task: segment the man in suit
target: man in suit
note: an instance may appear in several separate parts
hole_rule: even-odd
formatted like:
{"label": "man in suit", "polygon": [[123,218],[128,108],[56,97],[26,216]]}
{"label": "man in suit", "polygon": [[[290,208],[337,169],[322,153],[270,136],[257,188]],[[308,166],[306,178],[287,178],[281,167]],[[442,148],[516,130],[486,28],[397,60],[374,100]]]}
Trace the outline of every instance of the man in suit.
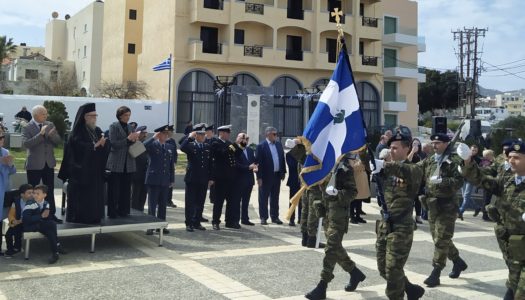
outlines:
{"label": "man in suit", "polygon": [[[166,220],[166,202],[168,198],[169,189],[173,186],[175,174],[174,169],[174,154],[175,148],[170,144],[166,142],[169,139],[170,131],[173,131],[173,126],[165,125],[154,130],[155,135],[144,143],[149,156],[149,162],[146,175],[145,183],[148,187],[148,214],[156,217],[162,220]],[[167,235],[170,231],[163,227],[163,233]],[[149,235],[153,234],[153,230],[148,230],[147,233]]]}
{"label": "man in suit", "polygon": [[181,142],[181,151],[187,154],[188,163],[184,180],[185,182],[185,216],[186,230],[191,233],[195,229],[200,230],[206,230],[201,224],[202,216],[207,189],[213,182],[211,178],[211,152],[210,145],[205,143],[205,128],[204,124],[198,124],[194,126],[194,131],[190,133],[188,137]]}
{"label": "man in suit", "polygon": [[49,203],[50,213],[49,219],[53,220],[58,223],[63,222],[55,216],[56,210],[55,200],[53,191],[54,183],[54,169],[56,162],[54,155],[54,148],[62,141],[53,123],[47,120],[48,114],[46,108],[40,104],[32,108],[33,119],[23,130],[22,135],[23,141],[23,145],[27,150],[28,154],[26,162],[26,171],[28,184],[35,186],[41,183],[49,187],[50,191],[46,196],[45,200]]}
{"label": "man in suit", "polygon": [[237,145],[229,141],[231,130],[231,125],[226,125],[218,128],[219,138],[212,143],[212,150],[214,161],[212,176],[214,178],[216,197],[214,200],[212,225],[214,230],[220,230],[220,220],[225,199],[226,201],[225,227],[235,229],[241,229],[239,222],[240,218],[240,206],[239,199],[234,194],[234,190],[236,186],[236,172],[235,168],[236,164],[236,156],[242,154],[242,149]]}
{"label": "man in suit", "polygon": [[279,218],[279,199],[280,185],[285,176],[286,172],[284,153],[282,145],[278,140],[277,131],[274,127],[267,127],[265,130],[266,139],[257,146],[256,153],[256,161],[258,166],[257,181],[259,188],[259,212],[262,225],[267,225],[268,213],[268,198],[270,198],[270,215],[272,222],[279,225],[284,223]]}
{"label": "man in suit", "polygon": [[236,190],[237,196],[240,200],[241,206],[241,224],[251,226],[255,224],[249,221],[248,209],[250,198],[255,181],[254,178],[254,172],[257,172],[257,165],[255,162],[255,152],[248,146],[249,136],[245,133],[240,132],[238,135],[236,141],[237,145],[242,149],[242,154],[236,157],[236,169],[237,173],[236,177],[238,181],[238,186]]}
{"label": "man in suit", "polygon": [[[301,184],[299,177],[299,173],[300,167],[297,161],[289,151],[285,156],[287,165],[288,167],[289,173],[286,185],[289,187],[289,197],[290,199],[299,191]],[[298,208],[298,222],[302,222],[301,219],[302,202],[300,200]],[[289,222],[289,226],[295,226],[295,210],[291,217]]]}

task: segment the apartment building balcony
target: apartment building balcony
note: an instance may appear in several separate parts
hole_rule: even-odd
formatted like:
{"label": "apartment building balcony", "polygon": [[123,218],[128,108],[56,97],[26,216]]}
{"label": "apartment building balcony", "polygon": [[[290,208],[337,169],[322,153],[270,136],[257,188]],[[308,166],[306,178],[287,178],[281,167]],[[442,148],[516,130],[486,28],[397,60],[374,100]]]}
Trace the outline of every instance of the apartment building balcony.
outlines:
{"label": "apartment building balcony", "polygon": [[359,56],[355,56],[354,60],[353,61],[351,57],[352,68],[357,72],[378,74],[382,73],[381,66],[382,62],[380,57],[374,56],[361,55]]}
{"label": "apartment building balcony", "polygon": [[418,77],[417,79],[419,83],[425,83],[426,81],[426,68],[418,68]]}
{"label": "apartment building balcony", "polygon": [[388,46],[399,47],[414,46],[418,46],[417,28],[397,28],[396,32],[385,33],[383,36],[383,45]]}
{"label": "apartment building balcony", "polygon": [[275,58],[271,64],[277,66],[284,66],[288,68],[311,69],[314,65],[314,57],[313,53],[309,50],[292,51],[289,49],[277,49]]}
{"label": "apartment building balcony", "polygon": [[230,17],[231,18],[230,23],[244,22],[248,22],[253,21],[263,23],[269,26],[273,26],[276,25],[272,23],[268,17],[269,16],[273,16],[279,13],[281,10],[276,7],[273,0],[259,0],[237,1],[232,0],[231,5],[232,9]]}
{"label": "apartment building balcony", "polygon": [[423,79],[424,74],[419,73],[416,62],[413,63],[409,62],[402,62],[398,61],[392,65],[385,65],[383,71],[385,78],[402,79],[417,79],[418,81]]}
{"label": "apartment building balcony", "polygon": [[418,52],[426,52],[426,44],[425,37],[423,36],[418,36],[418,43],[417,41]]}
{"label": "apartment building balcony", "polygon": [[396,96],[392,99],[385,99],[383,103],[383,109],[384,111],[393,112],[406,112],[407,110],[407,105],[406,96],[404,95],[394,95]]}
{"label": "apartment building balcony", "polygon": [[328,52],[321,52],[317,54],[317,58],[315,64],[315,69],[333,71],[335,68],[335,64],[336,66],[335,60],[330,59],[330,56]]}
{"label": "apartment building balcony", "polygon": [[276,51],[272,47],[268,47],[261,45],[250,45],[234,44],[230,51],[228,60],[230,63],[247,64],[252,65],[265,66],[274,65],[274,61],[276,57]]}
{"label": "apartment building balcony", "polygon": [[220,24],[226,25],[230,23],[229,16],[231,1],[215,0],[191,0],[190,23],[202,22]]}
{"label": "apartment building balcony", "polygon": [[228,45],[220,43],[214,44],[208,43],[198,40],[190,41],[188,51],[188,60],[193,61],[212,62],[225,63],[228,56]]}
{"label": "apartment building balcony", "polygon": [[381,40],[382,38],[382,32],[381,19],[377,18],[362,16],[361,19],[361,23],[360,34],[362,38],[364,38],[372,40]]}

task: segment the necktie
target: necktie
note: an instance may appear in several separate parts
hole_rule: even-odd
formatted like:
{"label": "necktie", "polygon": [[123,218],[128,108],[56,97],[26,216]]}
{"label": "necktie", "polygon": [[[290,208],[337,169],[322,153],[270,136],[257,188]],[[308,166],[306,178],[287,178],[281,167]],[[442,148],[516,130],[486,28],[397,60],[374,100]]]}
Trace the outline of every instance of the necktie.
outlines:
{"label": "necktie", "polygon": [[165,144],[162,144],[162,149],[165,150]]}
{"label": "necktie", "polygon": [[40,130],[41,128],[42,130],[43,124],[38,124]]}

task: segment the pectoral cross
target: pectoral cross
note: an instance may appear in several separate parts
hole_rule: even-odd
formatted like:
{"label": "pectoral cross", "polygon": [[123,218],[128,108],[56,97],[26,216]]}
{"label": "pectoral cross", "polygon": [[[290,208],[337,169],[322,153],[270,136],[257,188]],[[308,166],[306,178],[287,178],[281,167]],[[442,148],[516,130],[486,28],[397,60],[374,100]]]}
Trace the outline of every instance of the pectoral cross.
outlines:
{"label": "pectoral cross", "polygon": [[343,12],[338,10],[340,9],[337,7],[335,7],[334,10],[334,12],[331,12],[331,16],[334,17],[335,17],[336,23],[339,27],[340,24],[341,16],[343,16]]}

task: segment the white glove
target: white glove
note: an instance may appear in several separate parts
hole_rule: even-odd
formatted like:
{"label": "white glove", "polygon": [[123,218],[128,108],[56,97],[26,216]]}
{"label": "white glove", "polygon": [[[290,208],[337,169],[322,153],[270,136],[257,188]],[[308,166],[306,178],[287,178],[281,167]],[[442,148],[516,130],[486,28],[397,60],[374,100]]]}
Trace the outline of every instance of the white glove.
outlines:
{"label": "white glove", "polygon": [[296,146],[296,142],[292,139],[287,139],[285,143],[285,147],[290,148],[290,149],[295,147]]}
{"label": "white glove", "polygon": [[522,215],[522,219],[525,223],[525,213],[523,213]]}
{"label": "white glove", "polygon": [[437,176],[431,176],[430,181],[428,181],[432,184],[440,184],[442,182],[442,178]]}
{"label": "white glove", "polygon": [[459,143],[456,150],[457,154],[464,160],[466,160],[470,159],[472,155],[472,151],[470,150],[469,146],[463,143]]}
{"label": "white glove", "polygon": [[380,172],[383,169],[384,165],[384,160],[381,160],[375,159],[375,168],[374,170],[374,166],[371,161],[369,164],[370,164],[370,169],[372,170],[372,174],[376,174]]}
{"label": "white glove", "polygon": [[338,192],[338,190],[333,186],[328,186],[325,191],[328,195],[333,196],[337,196]]}

